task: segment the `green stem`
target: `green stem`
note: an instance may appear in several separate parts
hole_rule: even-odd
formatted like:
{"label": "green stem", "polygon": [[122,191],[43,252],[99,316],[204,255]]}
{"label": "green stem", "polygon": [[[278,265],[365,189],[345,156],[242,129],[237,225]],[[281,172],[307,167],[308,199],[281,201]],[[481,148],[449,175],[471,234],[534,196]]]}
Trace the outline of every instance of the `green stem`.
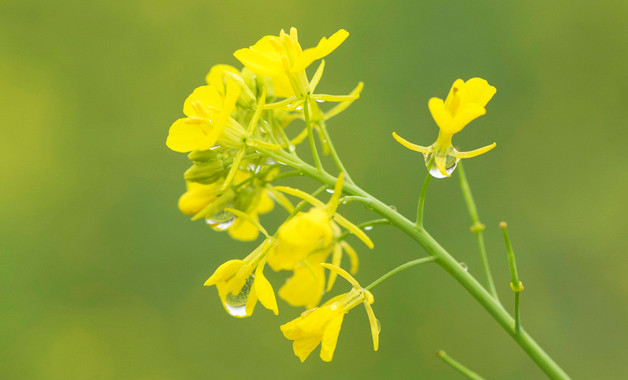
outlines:
{"label": "green stem", "polygon": [[[465,271],[453,257],[424,229],[416,229],[415,224],[393,209],[354,184],[346,184],[343,189],[347,194],[359,196],[369,199],[368,208],[390,221],[391,224],[397,227],[423,247],[429,254],[436,257],[436,262],[458,282],[493,318],[511,337],[541,369],[550,379],[571,379],[560,367],[534,340],[523,328],[518,333],[515,329],[514,319],[503,307],[470,273]],[[302,170],[304,174],[330,187],[335,186],[336,178],[329,174],[307,164],[296,157],[285,152],[275,152],[264,150],[260,151],[297,169]]]}
{"label": "green stem", "polygon": [[[428,172],[424,181],[423,185],[421,189],[418,205],[417,215],[416,228],[423,229],[424,227],[423,223],[424,205],[428,186],[432,177]],[[429,162],[428,167],[430,166],[432,161]]]}
{"label": "green stem", "polygon": [[411,261],[401,265],[390,271],[374,281],[369,285],[365,289],[369,291],[390,277],[404,270],[414,266],[430,262],[437,260],[436,256],[427,257]]}
{"label": "green stem", "polygon": [[474,380],[483,380],[483,378],[460,363],[446,354],[446,352],[441,350],[437,354],[439,357],[453,368],[469,379]]}
{"label": "green stem", "polygon": [[345,181],[349,183],[354,183],[350,176],[348,172],[345,168],[340,158],[335,149],[329,134],[327,130],[326,125],[324,121],[319,123],[319,127],[328,146],[332,158],[337,167],[340,172],[344,173]]}
{"label": "green stem", "polygon": [[502,229],[505,242],[507,248],[508,256],[509,267],[511,275],[511,281],[510,285],[515,294],[515,327],[518,332],[520,329],[520,325],[519,302],[520,292],[524,289],[523,285],[519,279],[517,270],[515,253],[514,253],[507,228],[506,222],[500,222],[500,228]]}
{"label": "green stem", "polygon": [[468,209],[468,212],[472,222],[471,230],[476,236],[481,259],[485,273],[489,291],[497,301],[498,299],[498,295],[491,272],[486,250],[483,232],[486,227],[480,222],[476,205],[463,168],[462,163],[458,163],[458,169],[461,189]]}
{"label": "green stem", "polygon": [[309,142],[316,168],[320,172],[324,171],[323,170],[322,162],[318,153],[314,137],[312,125],[310,118],[310,100],[306,97],[305,101],[303,105],[305,123],[308,131],[308,138]]}

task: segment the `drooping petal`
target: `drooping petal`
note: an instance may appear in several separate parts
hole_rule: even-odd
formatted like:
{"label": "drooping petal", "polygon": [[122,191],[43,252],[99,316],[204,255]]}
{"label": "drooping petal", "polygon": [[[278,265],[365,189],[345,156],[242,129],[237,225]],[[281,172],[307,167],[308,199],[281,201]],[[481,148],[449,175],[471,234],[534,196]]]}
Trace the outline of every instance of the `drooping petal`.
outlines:
{"label": "drooping petal", "polygon": [[303,306],[310,309],[318,305],[325,289],[325,276],[324,271],[319,263],[310,263],[309,266],[303,264],[295,268],[293,274],[280,289],[278,294],[284,300],[292,306],[298,307]]}
{"label": "drooping petal", "polygon": [[395,140],[401,144],[405,147],[411,150],[419,152],[424,154],[428,154],[431,150],[431,148],[418,145],[412,143],[404,139],[394,132],[392,134]]}
{"label": "drooping petal", "polygon": [[359,261],[358,256],[355,250],[349,244],[344,241],[343,240],[340,244],[344,251],[349,257],[351,265],[351,266],[350,270],[351,274],[356,274],[358,270],[359,266]]}
{"label": "drooping petal", "polygon": [[464,158],[471,158],[485,153],[493,149],[496,145],[496,143],[493,143],[493,144],[477,149],[471,151],[463,152],[456,152],[452,154],[457,158],[463,159]]}
{"label": "drooping petal", "polygon": [[295,354],[299,358],[301,362],[304,362],[310,354],[318,345],[322,341],[320,336],[307,337],[309,338],[298,339],[293,342],[293,350]]}
{"label": "drooping petal", "polygon": [[272,311],[276,315],[278,315],[278,308],[274,292],[271,284],[266,278],[263,273],[264,264],[262,264],[257,267],[255,272],[254,287],[256,294],[263,306]]}
{"label": "drooping petal", "polygon": [[[331,264],[340,268],[342,256],[342,247],[340,243],[336,243],[334,246]],[[326,291],[329,292],[332,288],[335,282],[337,275],[337,273],[332,271],[330,273],[327,285]]]}
{"label": "drooping petal", "polygon": [[241,268],[245,261],[239,260],[229,260],[218,267],[209,279],[205,282],[204,286],[209,286],[214,285],[219,282],[227,279],[232,276]]}
{"label": "drooping petal", "polygon": [[363,302],[369,319],[370,327],[372,335],[374,351],[377,351],[379,346],[379,337],[380,327],[378,321],[375,316],[372,308],[368,301]]}
{"label": "drooping petal", "polygon": [[343,312],[338,315],[330,321],[325,329],[321,342],[321,349],[320,356],[322,360],[328,362],[332,360],[333,356],[337,343],[344,316]]}
{"label": "drooping petal", "polygon": [[239,74],[238,70],[232,66],[223,64],[217,64],[212,67],[207,75],[205,79],[207,83],[217,89],[220,94],[225,94],[225,89],[223,77],[223,74],[225,71],[230,73]]}

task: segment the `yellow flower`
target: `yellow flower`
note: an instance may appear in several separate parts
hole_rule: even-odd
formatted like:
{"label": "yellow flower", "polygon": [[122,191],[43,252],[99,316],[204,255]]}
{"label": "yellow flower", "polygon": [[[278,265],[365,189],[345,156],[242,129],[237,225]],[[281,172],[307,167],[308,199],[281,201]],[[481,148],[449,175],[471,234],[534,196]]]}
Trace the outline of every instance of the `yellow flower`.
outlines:
{"label": "yellow flower", "polygon": [[247,317],[251,315],[258,300],[268,309],[278,316],[278,309],[273,289],[270,283],[265,277],[263,273],[267,252],[274,243],[274,239],[269,237],[248,256],[242,260],[230,260],[220,266],[204,284],[206,286],[216,285],[222,303],[226,311],[234,317]]}
{"label": "yellow flower", "polygon": [[321,347],[320,358],[325,361],[331,361],[333,357],[344,316],[350,310],[361,303],[365,306],[369,319],[373,341],[374,351],[378,351],[379,339],[379,325],[370,306],[374,301],[373,295],[367,290],[361,287],[357,281],[341,268],[328,264],[320,264],[324,267],[347,279],[353,286],[351,291],[333,298],[319,308],[315,308],[305,312],[298,318],[281,326],[281,331],[286,338],[293,341],[293,349],[295,354],[303,362],[320,343]]}
{"label": "yellow flower", "polygon": [[185,101],[183,111],[187,118],[178,119],[170,128],[166,143],[169,148],[178,152],[190,152],[196,150],[206,150],[212,148],[218,143],[227,147],[238,147],[242,146],[241,137],[247,131],[236,122],[230,118],[240,94],[240,88],[235,82],[231,81],[227,83],[225,94],[223,96],[218,89],[210,85],[198,87]]}
{"label": "yellow flower", "polygon": [[[445,101],[439,98],[431,98],[428,103],[431,114],[440,130],[436,142],[430,146],[426,147],[414,144],[402,138],[393,132],[393,137],[401,144],[409,149],[423,153],[426,163],[429,164],[430,173],[437,178],[449,177],[455,168],[459,159],[475,157],[488,151],[495,147],[496,143],[468,152],[459,152],[452,146],[452,137],[466,126],[470,122],[486,113],[485,107],[496,92],[495,87],[489,85],[486,80],[479,78],[472,78],[465,82],[461,78],[455,81]],[[432,168],[432,161],[436,168]]]}
{"label": "yellow flower", "polygon": [[277,245],[273,252],[269,258],[269,264],[274,271],[283,270],[291,270],[301,261],[314,252],[325,252],[327,255],[331,250],[330,244],[334,236],[330,216],[323,208],[313,208],[306,212],[300,212],[295,216],[280,226],[278,230]]}
{"label": "yellow flower", "polygon": [[[325,57],[338,47],[347,37],[349,33],[342,29],[332,35],[329,39],[323,37],[316,47],[303,50],[299,44],[297,30],[293,27],[288,34],[281,30],[279,36],[265,36],[252,46],[238,50],[233,54],[242,64],[255,73],[272,77],[276,83],[284,84],[286,76],[295,94],[301,97],[305,96],[309,90],[309,84],[304,70],[316,60]],[[284,90],[282,95],[287,95]]]}
{"label": "yellow flower", "polygon": [[326,259],[329,254],[329,251],[312,254],[295,265],[293,269],[293,274],[280,289],[278,293],[280,297],[292,306],[298,307],[303,306],[310,309],[318,305],[325,291],[325,275],[323,266],[321,265]]}

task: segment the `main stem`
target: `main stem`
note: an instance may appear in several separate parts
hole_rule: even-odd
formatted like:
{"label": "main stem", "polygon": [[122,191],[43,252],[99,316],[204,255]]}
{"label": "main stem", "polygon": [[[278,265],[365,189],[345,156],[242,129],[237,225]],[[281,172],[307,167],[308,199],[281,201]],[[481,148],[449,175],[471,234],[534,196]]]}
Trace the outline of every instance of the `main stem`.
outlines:
{"label": "main stem", "polygon": [[[470,293],[473,298],[491,315],[545,373],[552,379],[571,379],[548,354],[544,351],[524,329],[517,331],[513,319],[498,301],[469,273],[464,270],[459,264],[425,229],[417,229],[415,224],[393,209],[354,184],[345,184],[343,191],[349,195],[359,196],[367,199],[366,206],[388,220],[418,243],[431,255],[437,258],[436,262]],[[325,172],[319,170],[304,162],[297,157],[286,152],[276,152],[263,150],[264,153],[301,171],[305,174],[331,187],[335,186],[336,178]]]}

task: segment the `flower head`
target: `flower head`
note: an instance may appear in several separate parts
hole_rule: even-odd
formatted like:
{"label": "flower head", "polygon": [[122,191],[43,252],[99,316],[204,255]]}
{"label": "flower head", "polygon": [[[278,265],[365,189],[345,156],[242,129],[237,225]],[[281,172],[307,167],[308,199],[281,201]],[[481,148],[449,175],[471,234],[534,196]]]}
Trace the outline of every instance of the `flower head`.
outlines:
{"label": "flower head", "polygon": [[309,91],[309,84],[304,70],[316,60],[325,57],[338,47],[347,37],[349,33],[342,28],[328,39],[323,37],[315,47],[302,50],[298,40],[297,28],[292,27],[289,34],[281,30],[279,36],[265,36],[252,46],[238,50],[233,54],[242,64],[255,73],[272,77],[274,82],[281,87],[283,95],[290,95],[285,90],[286,78],[298,96],[303,96]]}
{"label": "flower head", "polygon": [[439,98],[431,98],[428,103],[431,114],[439,128],[439,134],[435,143],[428,147],[417,145],[410,142],[393,133],[393,137],[406,148],[423,153],[426,162],[432,175],[439,178],[449,177],[455,168],[459,159],[475,157],[488,151],[495,147],[496,143],[468,152],[459,152],[452,146],[452,137],[466,126],[470,122],[486,113],[485,107],[496,92],[495,87],[489,85],[486,80],[479,78],[472,78],[465,82],[461,78],[455,81],[445,101]]}
{"label": "flower head", "polygon": [[320,358],[325,361],[331,361],[333,357],[344,316],[350,310],[360,304],[365,306],[370,321],[374,350],[378,351],[379,339],[379,327],[378,322],[375,318],[371,305],[374,301],[373,295],[367,290],[361,287],[358,282],[345,271],[338,267],[328,264],[320,264],[324,267],[347,279],[353,286],[350,292],[334,297],[322,306],[318,308],[311,309],[303,313],[296,319],[281,326],[281,331],[286,338],[293,341],[293,349],[295,354],[303,362],[320,343],[321,347]]}
{"label": "flower head", "polygon": [[223,94],[215,87],[210,85],[198,87],[185,101],[183,111],[187,117],[175,121],[170,128],[166,143],[169,148],[178,152],[190,152],[196,150],[207,150],[213,147],[218,143],[230,147],[234,145],[239,146],[238,137],[244,135],[246,130],[229,117],[234,110],[241,91],[239,86],[235,82],[229,81]]}
{"label": "flower head", "polygon": [[208,286],[216,285],[219,296],[226,311],[234,317],[247,317],[251,315],[258,300],[268,309],[278,315],[278,309],[274,292],[270,283],[265,277],[263,273],[267,252],[274,243],[274,239],[269,237],[248,256],[242,260],[230,260],[221,265],[203,285]]}

